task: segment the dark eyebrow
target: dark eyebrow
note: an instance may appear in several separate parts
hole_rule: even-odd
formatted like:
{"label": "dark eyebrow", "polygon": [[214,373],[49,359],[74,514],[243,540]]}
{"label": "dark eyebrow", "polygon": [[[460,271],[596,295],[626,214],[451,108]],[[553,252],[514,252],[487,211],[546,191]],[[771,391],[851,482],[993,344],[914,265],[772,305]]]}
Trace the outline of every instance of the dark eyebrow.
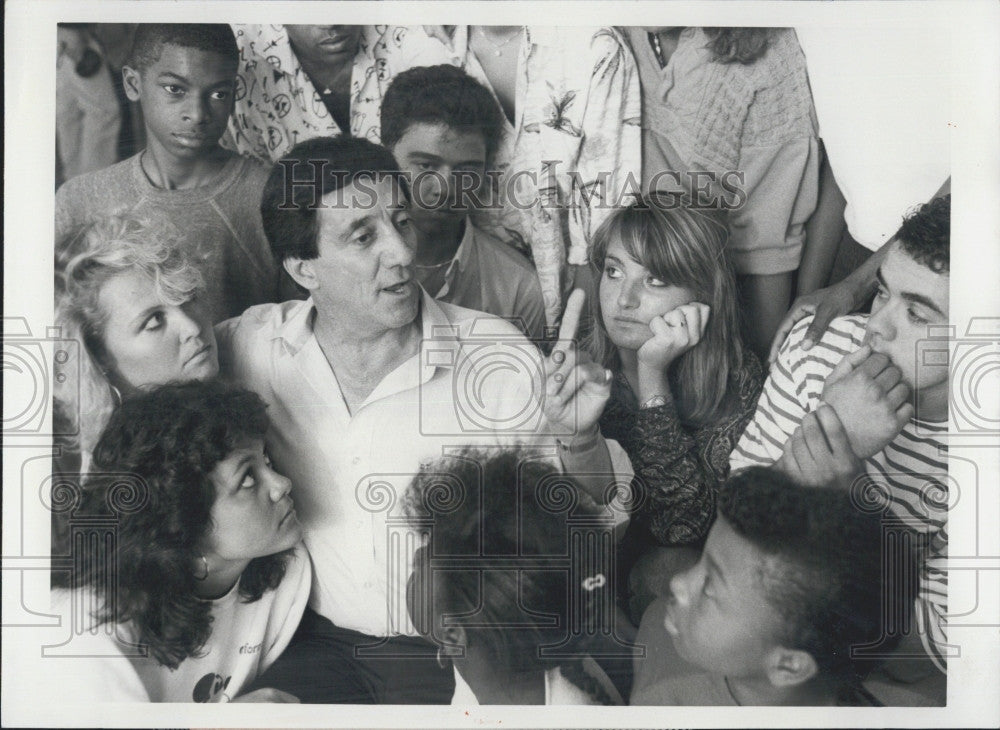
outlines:
{"label": "dark eyebrow", "polygon": [[415,158],[421,158],[436,161],[440,161],[443,159],[441,157],[429,152],[426,152],[417,150],[409,153],[408,157],[412,159]]}
{"label": "dark eyebrow", "polygon": [[[902,298],[910,302],[922,305],[942,316],[946,316],[934,301],[919,293],[902,291],[898,293]],[[884,278],[880,268],[876,274],[877,279],[880,285],[887,290],[891,290]]]}
{"label": "dark eyebrow", "polygon": [[[185,85],[191,85],[190,81],[181,75],[168,71],[163,71],[158,75],[157,80],[160,81],[170,81],[172,80]],[[223,79],[211,85],[209,88],[230,87],[234,82],[230,79]]]}
{"label": "dark eyebrow", "polygon": [[168,71],[164,71],[157,76],[158,80],[168,80],[172,79],[180,82],[186,84],[190,83],[186,78],[180,75]]}
{"label": "dark eyebrow", "polygon": [[357,219],[350,224],[345,232],[342,236],[342,240],[346,240],[350,238],[356,230],[365,226],[370,225],[372,217],[371,215],[365,215],[358,219]]}

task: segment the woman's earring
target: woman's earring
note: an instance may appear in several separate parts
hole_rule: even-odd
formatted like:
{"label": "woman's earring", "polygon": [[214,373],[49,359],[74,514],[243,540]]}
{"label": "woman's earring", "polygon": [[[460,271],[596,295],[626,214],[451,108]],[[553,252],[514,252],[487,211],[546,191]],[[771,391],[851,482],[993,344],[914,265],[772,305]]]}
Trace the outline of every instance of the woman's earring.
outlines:
{"label": "woman's earring", "polygon": [[[109,387],[115,407],[117,407],[121,405],[123,401],[122,395],[120,389],[111,383],[109,378]],[[107,380],[107,373],[104,374]]]}
{"label": "woman's earring", "polygon": [[206,580],[209,576],[210,571],[207,559],[204,555],[200,555],[200,559],[202,562],[204,569],[204,575],[200,576],[196,575],[194,576],[196,581],[202,581]]}
{"label": "woman's earring", "polygon": [[438,645],[436,656],[436,660],[438,665],[442,670],[447,669],[442,652],[442,647]]}

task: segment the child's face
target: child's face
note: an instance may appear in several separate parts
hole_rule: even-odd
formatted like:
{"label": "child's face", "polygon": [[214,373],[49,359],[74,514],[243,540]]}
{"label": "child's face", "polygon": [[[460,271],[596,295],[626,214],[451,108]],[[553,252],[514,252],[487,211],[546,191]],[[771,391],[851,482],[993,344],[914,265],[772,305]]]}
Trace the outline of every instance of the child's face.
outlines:
{"label": "child's face", "polygon": [[734,677],[765,677],[765,661],[769,650],[777,646],[776,638],[781,625],[781,616],[765,599],[762,588],[764,556],[720,515],[711,530],[700,561],[690,569],[675,576],[670,584],[673,595],[669,603],[664,624],[678,653],[684,660],[709,672]]}
{"label": "child's face", "polygon": [[486,168],[486,145],[481,132],[464,131],[441,124],[416,123],[409,126],[392,150],[403,171],[409,175],[411,182],[411,217],[418,223],[440,221],[450,218],[463,217],[467,215],[473,192],[480,191]]}
{"label": "child's face", "polygon": [[925,357],[925,350],[942,350],[940,340],[935,344],[928,341],[931,326],[946,326],[949,321],[949,274],[936,273],[923,264],[916,261],[896,242],[891,247],[878,275],[879,285],[867,326],[866,339],[874,351],[887,355],[895,366],[900,369],[904,380],[914,392],[920,391],[921,401],[928,401],[935,391],[946,391],[948,386],[948,369],[947,358]]}
{"label": "child's face", "polygon": [[140,101],[147,133],[148,145],[179,159],[198,158],[215,149],[226,128],[233,105],[236,70],[235,62],[215,53],[165,43],[157,61],[141,72],[127,67],[123,70],[126,92],[131,101]]}
{"label": "child's face", "polygon": [[246,438],[225,458],[217,463],[210,476],[215,488],[216,498],[211,510],[211,525],[202,547],[206,552],[223,561],[244,561],[277,553],[295,546],[301,538],[302,530],[290,496],[291,482],[272,468],[264,450],[263,441],[258,438]]}

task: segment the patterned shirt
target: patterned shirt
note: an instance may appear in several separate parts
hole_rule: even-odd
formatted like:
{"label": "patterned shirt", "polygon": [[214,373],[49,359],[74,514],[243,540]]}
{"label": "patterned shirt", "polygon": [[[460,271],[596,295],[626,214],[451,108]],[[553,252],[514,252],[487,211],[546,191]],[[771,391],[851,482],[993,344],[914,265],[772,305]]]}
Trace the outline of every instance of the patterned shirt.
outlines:
{"label": "patterned shirt", "polygon": [[[328,110],[319,93],[297,59],[284,25],[245,25],[233,24],[240,55],[235,104],[223,145],[268,163],[279,159],[299,142],[322,136],[340,136],[343,132]],[[393,77],[401,71],[416,66],[446,63],[450,58],[438,41],[431,40],[419,27],[382,26],[364,26],[352,71],[350,87],[350,135],[378,142],[380,138],[380,108],[382,97]]]}
{"label": "patterned shirt", "polygon": [[[930,543],[928,557],[922,566],[916,616],[922,640],[930,656],[943,669],[944,624],[947,596],[947,576],[944,565],[947,543],[946,523],[948,498],[946,424],[911,419],[889,445],[864,463],[875,489],[854,496],[877,506],[878,500],[887,499],[890,513],[911,529],[926,535]],[[731,457],[730,466],[733,471],[752,465],[771,465],[781,457],[784,446],[804,417],[819,405],[825,380],[842,358],[862,347],[868,315],[852,315],[834,320],[822,339],[806,352],[801,349],[801,343],[812,318],[808,317],[797,324],[788,336],[765,384],[754,418],[744,433]]]}
{"label": "patterned shirt", "polygon": [[[515,97],[515,124],[506,123],[495,158],[494,205],[477,215],[477,225],[502,240],[532,254],[542,288],[549,324],[559,320],[567,264],[587,264],[590,236],[626,192],[638,189],[641,160],[641,99],[638,75],[631,51],[615,29],[604,27],[561,28],[527,26],[518,61]],[[488,88],[492,86],[474,53],[469,48],[469,26],[457,26],[452,37],[452,60]]]}
{"label": "patterned shirt", "polygon": [[635,488],[643,493],[640,506],[632,515],[633,524],[629,539],[641,542],[638,548],[643,551],[652,545],[680,545],[700,543],[708,533],[716,513],[716,491],[729,474],[729,455],[752,416],[764,379],[764,373],[756,356],[745,350],[742,368],[731,374],[730,396],[733,404],[729,414],[712,424],[696,427],[683,425],[673,401],[662,406],[640,409],[636,398],[622,372],[616,372],[609,401],[600,420],[601,433],[607,438],[616,440],[630,457],[636,478]]}

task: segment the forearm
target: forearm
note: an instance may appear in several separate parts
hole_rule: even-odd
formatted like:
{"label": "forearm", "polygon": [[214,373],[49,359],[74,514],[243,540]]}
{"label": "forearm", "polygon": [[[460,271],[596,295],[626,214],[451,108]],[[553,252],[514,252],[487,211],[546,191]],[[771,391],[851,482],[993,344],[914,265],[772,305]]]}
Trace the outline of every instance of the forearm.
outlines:
{"label": "forearm", "polygon": [[599,429],[595,426],[593,432],[580,435],[575,441],[559,442],[559,457],[564,470],[582,489],[599,504],[606,504],[612,495],[612,487],[616,480],[608,446]]}
{"label": "forearm", "polygon": [[817,207],[805,227],[806,236],[797,281],[796,296],[801,296],[826,286],[830,275],[845,225],[844,214],[846,203],[832,172],[828,159],[824,157],[820,173],[819,196]]}
{"label": "forearm", "polygon": [[663,405],[643,409],[636,420],[637,447],[633,456],[635,479],[634,489],[640,493],[640,506],[634,517],[649,531],[659,544],[671,545],[697,542],[706,535],[715,512],[715,487],[720,478],[698,458],[699,442],[681,425],[673,401]]}

